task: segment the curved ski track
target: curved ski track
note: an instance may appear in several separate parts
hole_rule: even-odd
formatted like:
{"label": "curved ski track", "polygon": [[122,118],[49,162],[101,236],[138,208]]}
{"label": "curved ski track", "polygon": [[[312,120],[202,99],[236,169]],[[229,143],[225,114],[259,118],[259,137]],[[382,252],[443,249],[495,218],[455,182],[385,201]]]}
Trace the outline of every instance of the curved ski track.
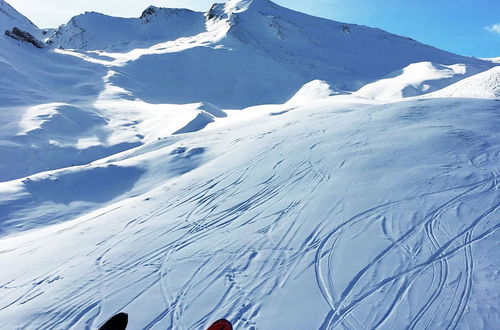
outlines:
{"label": "curved ski track", "polygon": [[[133,207],[118,206],[85,222],[55,232],[51,237],[24,243],[17,247],[25,255],[37,252],[48,240],[67,235],[88,223],[121,217],[102,238],[76,258],[67,258],[31,279],[23,277],[1,284],[0,312],[54,295],[58,299],[48,299],[44,313],[38,312],[22,326],[27,329],[94,328],[109,315],[120,310],[140,310],[150,322],[140,325],[143,329],[199,329],[205,327],[219,314],[234,321],[236,329],[258,329],[260,314],[280,290],[310,274],[326,303],[324,319],[318,323],[321,329],[373,329],[400,326],[403,319],[408,329],[435,328],[456,329],[467,308],[473,284],[474,262],[474,245],[496,233],[500,226],[498,219],[500,204],[498,176],[493,172],[466,183],[435,191],[419,191],[397,200],[386,200],[344,219],[349,205],[336,181],[340,181],[341,171],[352,159],[331,159],[332,147],[323,144],[329,141],[327,115],[321,113],[317,130],[303,134],[288,134],[290,140],[276,139],[242,166],[203,180],[192,180],[181,189],[164,186],[161,198],[144,199],[136,206],[144,209],[134,214]],[[367,117],[335,147],[337,151],[354,149],[361,153],[369,144],[369,137],[362,134],[371,118]],[[279,129],[235,139],[233,145],[265,140],[266,136],[294,126],[298,122],[290,122]],[[500,152],[489,152],[470,160],[470,167],[498,161]],[[286,155],[297,143],[305,153],[296,158]],[[71,271],[81,263],[88,263],[86,273],[75,276]],[[328,209],[318,198],[330,192]],[[361,243],[369,236],[377,244],[363,247]],[[479,200],[489,205],[487,209],[473,207]],[[149,311],[140,309],[143,304],[154,305]],[[9,254],[14,250],[2,249],[0,254]]]}

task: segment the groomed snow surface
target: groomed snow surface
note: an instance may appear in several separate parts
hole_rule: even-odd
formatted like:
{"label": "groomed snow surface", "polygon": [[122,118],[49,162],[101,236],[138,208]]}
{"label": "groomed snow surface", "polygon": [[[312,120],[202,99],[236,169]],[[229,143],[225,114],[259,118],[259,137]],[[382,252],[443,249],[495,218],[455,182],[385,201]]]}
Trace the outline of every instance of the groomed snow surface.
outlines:
{"label": "groomed snow surface", "polygon": [[[55,48],[38,49],[0,34],[0,329],[95,329],[117,311],[129,312],[129,329],[204,329],[217,318],[228,318],[237,329],[496,329],[500,323],[499,249],[500,205],[500,73],[498,63],[451,54],[380,30],[316,18],[285,9],[265,0],[232,1],[214,6],[206,13],[150,7],[138,18],[115,18],[95,13],[82,14],[58,29],[44,32]],[[11,28],[20,22],[35,36],[44,36],[30,21],[0,0],[0,27]]]}

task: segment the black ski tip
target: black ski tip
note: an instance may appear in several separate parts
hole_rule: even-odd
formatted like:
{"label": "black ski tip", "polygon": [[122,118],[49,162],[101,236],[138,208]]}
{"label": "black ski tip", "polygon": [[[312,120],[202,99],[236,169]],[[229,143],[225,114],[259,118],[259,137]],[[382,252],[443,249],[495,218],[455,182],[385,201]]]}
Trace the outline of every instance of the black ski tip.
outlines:
{"label": "black ski tip", "polygon": [[220,319],[213,323],[207,330],[233,330],[232,324],[227,320],[225,319]]}
{"label": "black ski tip", "polygon": [[125,330],[127,326],[128,322],[128,314],[123,312],[120,312],[112,317],[101,326],[98,330]]}

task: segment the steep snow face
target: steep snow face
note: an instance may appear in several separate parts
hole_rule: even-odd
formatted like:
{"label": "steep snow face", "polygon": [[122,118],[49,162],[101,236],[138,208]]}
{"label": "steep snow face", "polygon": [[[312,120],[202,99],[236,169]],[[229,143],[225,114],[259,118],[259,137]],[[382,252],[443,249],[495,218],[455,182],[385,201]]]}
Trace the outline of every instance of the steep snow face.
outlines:
{"label": "steep snow face", "polygon": [[488,70],[467,78],[428,95],[428,97],[464,98],[487,98],[500,99],[500,66],[498,66]]}
{"label": "steep snow face", "polygon": [[337,90],[354,91],[366,84],[382,78],[415,62],[429,61],[438,65],[463,64],[478,71],[484,70],[494,65],[489,62],[448,53],[403,37],[395,36],[380,30],[313,17],[284,8],[266,0],[246,0],[214,5],[205,15],[191,11],[150,7],[137,19],[117,18],[95,13],[88,13],[75,17],[67,24],[59,29],[50,39],[54,46],[59,47],[101,51],[102,58],[101,63],[117,66],[116,73],[111,79],[112,83],[128,91],[132,95],[150,103],[187,103],[208,102],[223,108],[242,108],[258,104],[283,103],[305,84],[314,80],[322,80]]}
{"label": "steep snow face", "polygon": [[[396,36],[380,30],[313,17],[284,8],[266,0],[230,1],[225,4],[216,4],[206,13],[208,31],[197,36],[155,46],[152,52],[145,52],[139,56],[129,56],[121,65],[113,79],[113,83],[122,87],[145,101],[155,103],[187,103],[207,101],[223,108],[242,108],[258,104],[285,102],[306,83],[315,80],[322,80],[337,90],[354,91],[366,84],[382,78],[415,62],[430,61],[439,65],[465,64],[471,73],[487,69],[493,63],[448,53],[403,37]],[[154,81],[154,84],[143,84],[145,80]],[[457,79],[466,75],[456,74]],[[421,87],[420,92],[425,92],[425,87]],[[432,75],[427,79],[434,79]]]}
{"label": "steep snow face", "polygon": [[17,27],[32,34],[32,35],[39,36],[41,33],[37,27],[27,18],[21,14],[6,2],[4,0],[0,0],[0,35],[4,35],[5,30],[12,29],[13,27]]}
{"label": "steep snow face", "polygon": [[[251,4],[254,7],[260,4],[262,6],[263,1],[257,1],[253,2],[252,0],[231,0],[224,3],[217,3],[213,4],[209,11],[206,15],[207,19],[226,19],[231,18],[231,14],[236,14],[248,10]],[[237,23],[233,21],[232,23]]]}
{"label": "steep snow face", "polygon": [[309,81],[303,76],[282,65],[279,60],[268,57],[249,49],[233,49],[222,47],[199,46],[175,52],[166,52],[159,54],[144,55],[115,69],[117,73],[111,79],[112,83],[125,89],[147,102],[154,103],[178,103],[209,102],[222,108],[237,109],[258,104],[283,102],[290,98],[303,84]]}
{"label": "steep snow face", "polygon": [[27,105],[34,105],[46,102],[73,102],[95,96],[99,93],[103,85],[103,77],[106,72],[106,67],[85,61],[77,57],[57,52],[47,49],[38,49],[29,44],[17,41],[2,34],[0,38],[0,94],[0,107]]}
{"label": "steep snow face", "polygon": [[427,62],[413,63],[407,67],[392,74],[389,77],[364,86],[354,94],[358,96],[371,98],[379,100],[389,100],[420,95],[440,89],[468,76],[478,73],[482,69],[471,66],[467,66],[463,64],[449,65],[443,65]]}
{"label": "steep snow face", "polygon": [[162,41],[174,40],[183,37],[195,35],[205,30],[204,15],[200,13],[185,9],[179,9],[161,8],[150,6],[141,14],[140,18],[124,18],[114,17],[93,12],[89,12],[72,18],[68,23],[58,28],[49,39],[49,43],[56,47],[91,50],[125,51],[142,47],[147,47]]}
{"label": "steep snow face", "polygon": [[224,8],[231,24],[230,35],[245,45],[249,45],[291,67],[311,79],[322,79],[341,89],[354,90],[371,79],[379,79],[388,74],[416,62],[429,61],[446,65],[461,63],[470,64],[475,63],[481,65],[481,61],[456,55],[422,44],[410,39],[390,34],[381,30],[356,25],[337,22],[310,16],[281,7],[267,0],[248,0],[240,1],[234,0],[228,2]]}

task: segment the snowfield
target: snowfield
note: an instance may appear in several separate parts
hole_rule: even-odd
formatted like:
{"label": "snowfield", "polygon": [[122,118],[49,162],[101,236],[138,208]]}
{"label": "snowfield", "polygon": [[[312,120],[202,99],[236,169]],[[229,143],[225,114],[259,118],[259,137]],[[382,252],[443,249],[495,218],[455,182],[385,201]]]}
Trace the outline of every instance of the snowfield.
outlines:
{"label": "snowfield", "polygon": [[[381,30],[319,19],[285,9],[265,0],[234,0],[214,6],[206,13],[150,7],[137,19],[114,18],[96,13],[81,14],[59,29],[38,30],[30,21],[0,0],[0,28],[10,29],[17,24],[50,43],[43,50],[0,34],[0,329],[95,329],[119,310],[129,313],[129,329],[204,329],[222,316],[233,322],[235,329],[495,329],[500,322],[499,249],[500,205],[500,69],[499,63],[451,54]],[[100,33],[109,26],[111,34]]]}

